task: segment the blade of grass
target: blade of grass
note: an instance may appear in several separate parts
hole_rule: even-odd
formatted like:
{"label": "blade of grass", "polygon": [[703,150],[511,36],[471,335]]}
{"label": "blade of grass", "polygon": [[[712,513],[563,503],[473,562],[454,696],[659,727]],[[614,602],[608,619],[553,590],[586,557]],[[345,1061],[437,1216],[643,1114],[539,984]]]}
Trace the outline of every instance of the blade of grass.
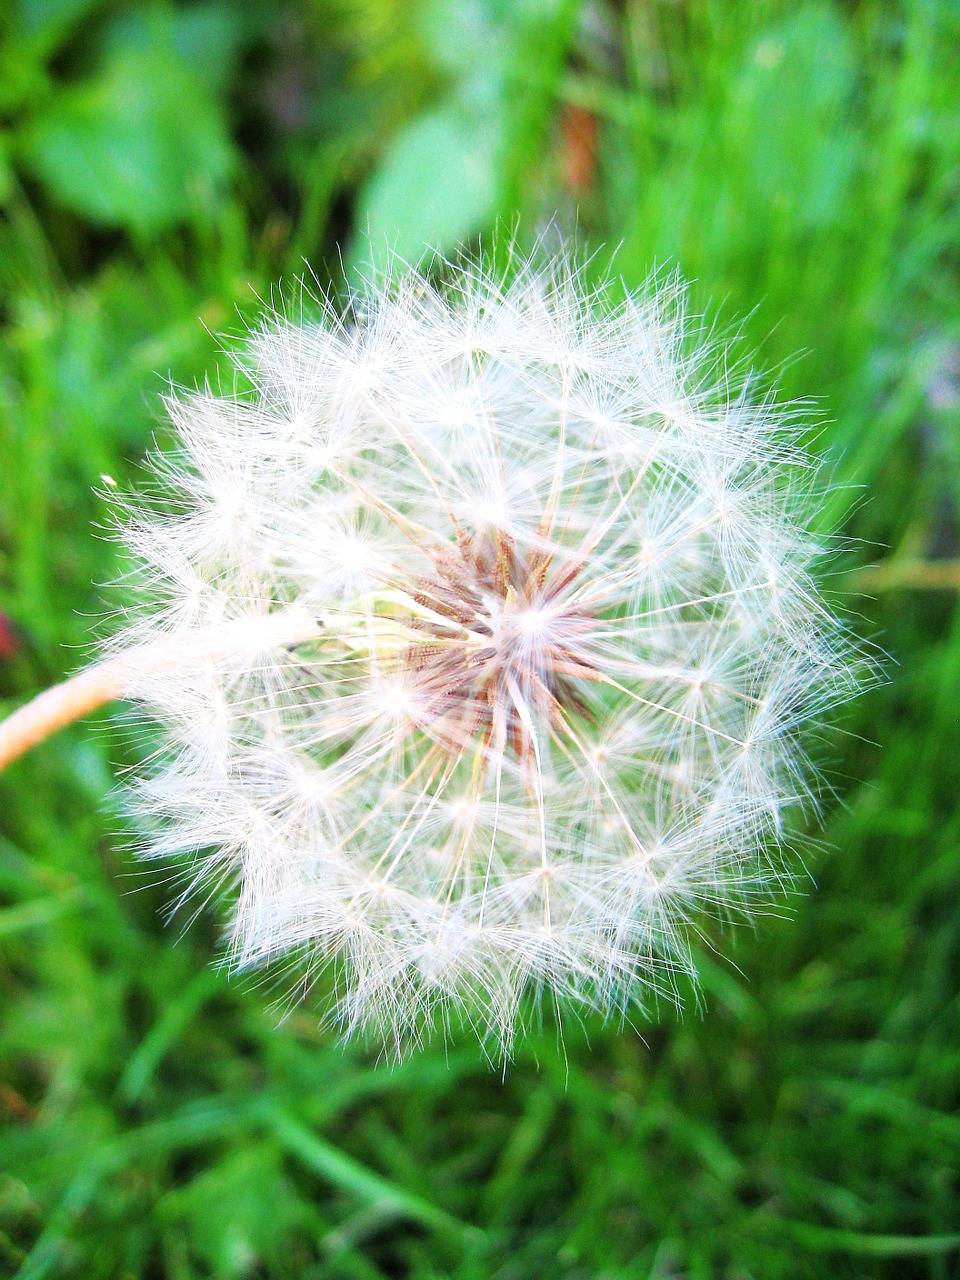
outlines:
{"label": "blade of grass", "polygon": [[292,1154],[325,1179],[358,1197],[372,1206],[417,1223],[454,1241],[465,1249],[471,1248],[484,1238],[482,1231],[439,1208],[421,1196],[394,1185],[314,1133],[279,1106],[269,1105],[266,1112],[269,1125],[280,1143]]}

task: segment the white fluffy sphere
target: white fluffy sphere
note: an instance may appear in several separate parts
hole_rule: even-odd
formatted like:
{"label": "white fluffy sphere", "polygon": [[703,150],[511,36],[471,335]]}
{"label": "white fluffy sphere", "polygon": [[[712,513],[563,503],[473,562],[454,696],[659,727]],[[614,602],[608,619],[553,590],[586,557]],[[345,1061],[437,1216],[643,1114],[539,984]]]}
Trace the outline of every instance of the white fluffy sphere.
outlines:
{"label": "white fluffy sphere", "polygon": [[144,852],[188,867],[188,892],[230,886],[230,954],[238,968],[294,958],[309,973],[335,965],[334,1018],[343,1029],[366,1028],[397,1053],[440,1021],[467,1021],[506,1051],[530,991],[610,1012],[666,989],[689,963],[689,918],[703,908],[744,907],[784,874],[779,849],[785,812],[809,795],[810,772],[797,728],[857,684],[850,643],[819,601],[809,573],[819,550],[801,521],[812,469],[796,443],[798,415],[752,394],[689,329],[678,288],[658,286],[622,301],[586,288],[576,266],[526,265],[505,285],[477,263],[448,268],[441,286],[411,271],[355,303],[347,321],[322,302],[313,321],[270,316],[237,357],[254,390],[246,396],[187,395],[171,405],[180,448],[155,460],[166,502],[134,505],[125,529],[146,605],[116,643],[169,651],[175,661],[151,663],[134,690],[165,731],[165,743],[131,793],[149,832]]}

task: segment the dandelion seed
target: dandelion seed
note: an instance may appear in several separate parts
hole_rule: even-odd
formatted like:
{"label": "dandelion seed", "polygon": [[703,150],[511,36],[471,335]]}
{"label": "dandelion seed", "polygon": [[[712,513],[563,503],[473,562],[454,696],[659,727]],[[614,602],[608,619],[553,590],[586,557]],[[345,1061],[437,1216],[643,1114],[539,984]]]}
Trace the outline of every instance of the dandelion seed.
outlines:
{"label": "dandelion seed", "polygon": [[624,1014],[692,969],[687,922],[701,910],[744,909],[787,877],[780,850],[786,813],[813,800],[813,773],[798,735],[804,720],[854,692],[867,668],[810,581],[820,549],[802,522],[813,470],[797,442],[797,416],[737,384],[691,329],[679,287],[661,285],[617,303],[568,261],[522,268],[510,284],[471,262],[448,269],[442,285],[403,270],[343,320],[322,300],[312,323],[270,315],[237,356],[254,391],[234,400],[199,392],[170,402],[181,448],[154,461],[166,505],[131,502],[124,529],[140,606],[69,712],[46,708],[45,727],[119,693],[138,701],[163,730],[163,744],[129,788],[130,807],[148,831],[143,856],[175,860],[186,869],[186,896],[228,893],[228,953],[238,969],[294,960],[310,975],[335,966],[334,1023],[370,1032],[398,1053],[437,1026],[466,1021],[507,1052],[530,992],[547,992],[573,1006]]}

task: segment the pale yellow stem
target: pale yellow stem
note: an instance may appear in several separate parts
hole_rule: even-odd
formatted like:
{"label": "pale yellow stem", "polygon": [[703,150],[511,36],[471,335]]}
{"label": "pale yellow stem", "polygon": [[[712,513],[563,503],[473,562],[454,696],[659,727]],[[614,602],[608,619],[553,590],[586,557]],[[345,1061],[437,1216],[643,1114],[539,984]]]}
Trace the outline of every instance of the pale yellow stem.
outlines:
{"label": "pale yellow stem", "polygon": [[[201,628],[126,650],[93,665],[42,693],[0,723],[0,770],[63,727],[116,699],[140,696],[142,682],[158,675],[195,671],[205,664],[239,658],[256,661],[258,655],[326,637],[353,652],[360,649],[377,651],[387,644],[393,653],[419,636],[398,622],[361,609],[345,610],[320,620],[291,607],[271,613],[232,620],[215,627]],[[374,623],[374,635],[369,634],[369,623]]]}
{"label": "pale yellow stem", "polygon": [[856,585],[859,590],[869,593],[902,589],[941,590],[960,590],[960,559],[932,560],[893,558],[856,570]]}
{"label": "pale yellow stem", "polygon": [[129,679],[129,665],[117,659],[110,659],[83,670],[69,679],[42,692],[0,724],[0,771],[34,746],[60,729],[121,696]]}
{"label": "pale yellow stem", "polygon": [[275,613],[241,619],[128,649],[85,669],[65,681],[44,691],[0,723],[0,770],[58,730],[111,701],[130,695],[143,678],[159,673],[193,671],[204,664],[243,655],[250,656],[317,638],[328,628],[293,608]]}

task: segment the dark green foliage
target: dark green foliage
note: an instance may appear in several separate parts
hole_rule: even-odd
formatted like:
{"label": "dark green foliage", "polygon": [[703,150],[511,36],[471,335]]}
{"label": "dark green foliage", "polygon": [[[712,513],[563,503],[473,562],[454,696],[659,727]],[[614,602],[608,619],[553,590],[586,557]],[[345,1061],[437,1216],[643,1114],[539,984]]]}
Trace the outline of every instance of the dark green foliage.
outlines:
{"label": "dark green foliage", "polygon": [[[521,240],[550,215],[592,247],[606,243],[631,287],[657,263],[693,278],[696,306],[713,299],[791,396],[817,396],[820,448],[848,487],[824,505],[823,524],[855,540],[836,588],[893,656],[888,686],[863,698],[828,744],[825,846],[808,860],[813,883],[752,932],[710,928],[702,946],[703,1008],[646,1028],[544,1026],[501,1076],[466,1042],[429,1050],[392,1069],[319,1033],[309,1003],[282,1019],[268,992],[217,971],[215,915],[162,925],[166,891],[134,861],[108,801],[115,770],[136,753],[105,720],[64,732],[0,778],[0,1274],[114,1280],[218,1278],[536,1280],[960,1277],[960,604],[960,13],[952,1],[627,0],[619,6],[542,0],[334,0],[185,5],[19,0],[0,27],[0,697],[9,707],[77,664],[115,567],[99,488],[137,483],[137,461],[161,427],[164,379],[192,382],[216,366],[215,331],[238,330],[275,282],[314,267],[321,287],[365,261],[364,228],[414,257],[428,238],[445,248],[520,214]],[[880,559],[889,567],[871,579],[856,567]]]}

